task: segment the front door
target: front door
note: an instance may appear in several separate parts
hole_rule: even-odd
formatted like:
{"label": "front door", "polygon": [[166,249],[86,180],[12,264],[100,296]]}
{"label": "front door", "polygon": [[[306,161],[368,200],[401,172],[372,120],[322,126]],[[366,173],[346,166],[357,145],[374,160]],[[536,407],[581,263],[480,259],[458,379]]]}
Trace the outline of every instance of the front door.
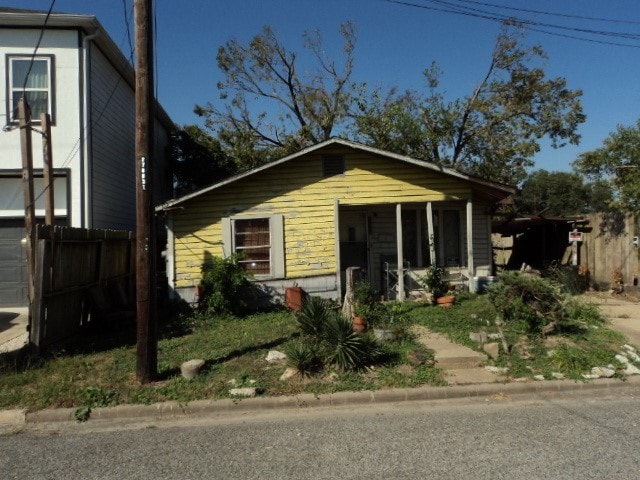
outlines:
{"label": "front door", "polygon": [[367,228],[367,218],[366,211],[360,210],[340,210],[340,270],[344,272],[346,268],[356,266],[361,268],[361,272],[366,279],[367,277],[368,267]]}

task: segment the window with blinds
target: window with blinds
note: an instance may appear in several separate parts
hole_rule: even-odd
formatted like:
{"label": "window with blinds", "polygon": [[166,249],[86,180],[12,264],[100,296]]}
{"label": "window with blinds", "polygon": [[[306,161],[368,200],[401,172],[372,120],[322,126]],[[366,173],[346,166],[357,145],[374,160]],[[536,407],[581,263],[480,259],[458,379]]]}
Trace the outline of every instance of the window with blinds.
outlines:
{"label": "window with blinds", "polygon": [[267,275],[271,273],[271,246],[270,223],[268,218],[258,218],[254,219],[239,219],[234,221],[234,243],[235,251],[240,257],[239,264],[247,271],[255,275]]}

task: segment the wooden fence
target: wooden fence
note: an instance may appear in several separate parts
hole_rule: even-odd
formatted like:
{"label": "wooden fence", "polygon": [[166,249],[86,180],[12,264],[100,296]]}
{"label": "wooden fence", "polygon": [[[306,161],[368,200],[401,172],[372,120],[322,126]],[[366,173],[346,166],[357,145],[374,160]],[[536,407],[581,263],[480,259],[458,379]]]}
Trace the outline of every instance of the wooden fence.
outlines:
{"label": "wooden fence", "polygon": [[640,226],[638,223],[639,215],[631,213],[617,213],[607,214],[599,213],[584,216],[589,220],[589,231],[583,234],[583,240],[580,250],[580,264],[588,269],[591,283],[604,288],[608,288],[615,282],[614,277],[620,275],[618,279],[626,286],[638,285],[640,274],[640,249],[634,245],[634,237],[639,235]]}
{"label": "wooden fence", "polygon": [[116,320],[116,316],[108,314],[117,309],[121,315],[133,302],[135,263],[135,243],[132,233],[125,231],[93,230],[65,227],[53,227],[40,225],[36,228],[34,291],[31,316],[30,343],[38,349],[48,347],[79,332],[81,328],[88,326],[102,327]]}

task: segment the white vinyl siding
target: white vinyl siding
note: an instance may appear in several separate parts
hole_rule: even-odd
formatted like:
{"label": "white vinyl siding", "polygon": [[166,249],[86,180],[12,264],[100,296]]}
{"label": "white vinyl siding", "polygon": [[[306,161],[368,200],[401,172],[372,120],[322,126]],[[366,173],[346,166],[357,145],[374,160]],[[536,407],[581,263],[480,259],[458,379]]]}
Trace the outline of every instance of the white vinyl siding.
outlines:
{"label": "white vinyl siding", "polygon": [[91,110],[90,119],[92,124],[88,131],[92,132],[91,153],[93,161],[90,173],[91,197],[91,228],[135,229],[135,98],[133,89],[120,76],[99,50],[93,45],[91,52],[90,79]]}

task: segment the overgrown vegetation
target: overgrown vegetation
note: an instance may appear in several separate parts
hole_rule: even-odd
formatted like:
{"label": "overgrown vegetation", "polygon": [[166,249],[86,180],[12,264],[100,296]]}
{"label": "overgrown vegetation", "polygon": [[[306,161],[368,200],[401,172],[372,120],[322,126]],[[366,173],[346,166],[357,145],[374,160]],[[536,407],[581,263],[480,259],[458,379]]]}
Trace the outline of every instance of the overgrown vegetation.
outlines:
{"label": "overgrown vegetation", "polygon": [[210,256],[202,266],[202,276],[201,285],[203,290],[200,302],[200,307],[209,314],[234,313],[240,313],[247,304],[244,299],[250,288],[250,275],[240,264],[238,255],[234,254],[225,258]]}
{"label": "overgrown vegetation", "polygon": [[[354,334],[350,321],[339,316],[333,305],[312,297],[297,315],[285,310],[241,316],[200,312],[183,320],[182,327],[163,328],[158,353],[159,380],[142,386],[135,379],[135,332],[121,332],[111,335],[85,336],[82,340],[46,357],[0,357],[0,408],[18,408],[75,407],[78,419],[87,419],[93,408],[124,403],[151,403],[169,400],[184,402],[207,398],[229,397],[230,384],[257,386],[264,395],[284,395],[308,392],[317,394],[349,390],[396,388],[446,384],[442,372],[434,363],[433,352],[417,342],[407,326],[423,325],[450,338],[454,342],[479,350],[483,346],[471,339],[469,333],[502,334],[506,348],[502,347],[495,366],[506,367],[509,378],[541,376],[549,378],[558,373],[570,378],[580,379],[594,367],[612,367],[619,371],[622,366],[615,356],[625,342],[623,335],[607,329],[597,308],[570,296],[557,284],[547,279],[532,280],[521,275],[503,276],[504,284],[489,295],[461,295],[454,308],[445,309],[422,303],[390,303],[383,306],[399,328],[395,340],[377,345],[369,335]],[[286,352],[292,365],[303,375],[289,381],[280,381],[285,366],[268,364],[264,358],[272,348]],[[186,380],[180,376],[180,363],[195,358],[202,358],[207,362],[196,379]],[[557,324],[552,331],[544,331],[549,322]],[[538,316],[543,312],[550,315],[549,319]]]}
{"label": "overgrown vegetation", "polygon": [[525,324],[529,335],[547,335],[564,326],[573,320],[570,315],[572,301],[563,285],[551,279],[515,272],[505,272],[498,283],[491,285],[488,289],[489,298],[502,321],[507,325]]}

